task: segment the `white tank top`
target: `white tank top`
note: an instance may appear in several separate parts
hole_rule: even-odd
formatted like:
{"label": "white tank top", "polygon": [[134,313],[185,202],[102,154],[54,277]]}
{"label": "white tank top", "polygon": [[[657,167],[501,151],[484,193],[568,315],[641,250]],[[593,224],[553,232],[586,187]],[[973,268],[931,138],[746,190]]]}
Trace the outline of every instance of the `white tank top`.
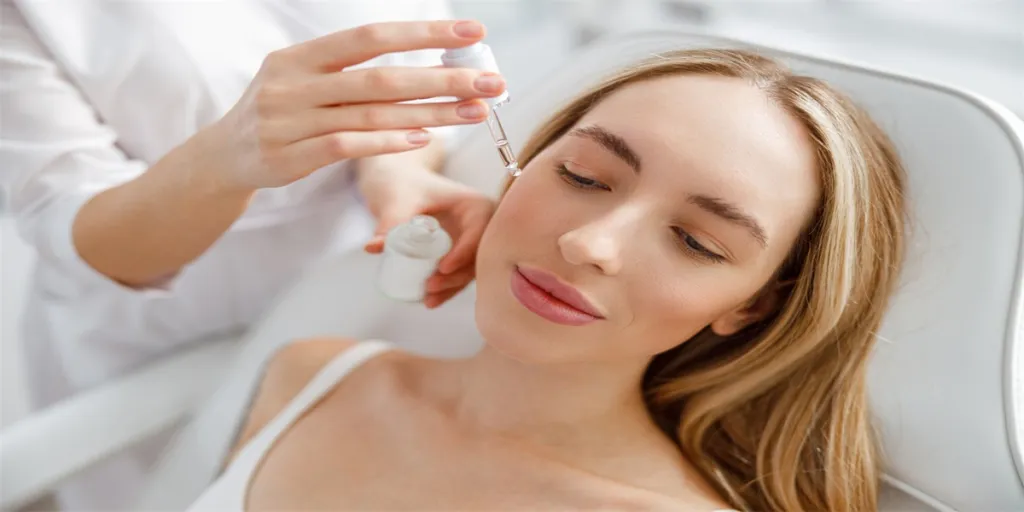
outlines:
{"label": "white tank top", "polygon": [[[316,404],[346,376],[363,363],[392,347],[390,343],[378,340],[367,340],[347,349],[330,360],[280,413],[263,428],[251,441],[246,444],[235,459],[218,479],[188,508],[186,512],[244,512],[246,497],[250,482],[257,468],[276,441],[303,413]],[[713,512],[739,512],[732,509]]]}
{"label": "white tank top", "polygon": [[228,512],[243,512],[248,488],[256,469],[279,437],[306,411],[315,405],[345,377],[361,364],[392,347],[388,342],[376,340],[362,342],[347,349],[328,362],[279,414],[275,417],[250,441],[243,448],[235,459],[224,472],[187,510],[191,512],[207,511]]}

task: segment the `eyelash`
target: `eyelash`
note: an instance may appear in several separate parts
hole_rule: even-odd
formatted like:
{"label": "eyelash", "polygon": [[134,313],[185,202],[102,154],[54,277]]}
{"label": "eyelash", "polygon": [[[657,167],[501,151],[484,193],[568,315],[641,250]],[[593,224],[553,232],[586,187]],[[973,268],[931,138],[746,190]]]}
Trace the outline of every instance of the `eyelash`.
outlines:
{"label": "eyelash", "polygon": [[711,251],[706,248],[701,244],[691,235],[679,228],[673,228],[677,235],[677,239],[684,249],[699,257],[703,258],[714,263],[720,263],[725,261],[725,257]]}
{"label": "eyelash", "polygon": [[560,164],[557,169],[558,174],[566,183],[575,188],[593,190],[595,189],[600,190],[611,191],[610,187],[598,181],[581,176],[570,171],[567,168],[564,164]]}
{"label": "eyelash", "polygon": [[[673,227],[673,231],[676,233],[678,242],[683,249],[697,257],[713,262],[717,263],[725,261],[725,257],[711,251],[706,248],[701,244],[691,235],[680,228]],[[569,171],[564,164],[560,164],[557,168],[557,172],[561,179],[570,186],[578,189],[587,190],[600,190],[608,191],[612,190],[609,186],[596,180],[584,177]]]}

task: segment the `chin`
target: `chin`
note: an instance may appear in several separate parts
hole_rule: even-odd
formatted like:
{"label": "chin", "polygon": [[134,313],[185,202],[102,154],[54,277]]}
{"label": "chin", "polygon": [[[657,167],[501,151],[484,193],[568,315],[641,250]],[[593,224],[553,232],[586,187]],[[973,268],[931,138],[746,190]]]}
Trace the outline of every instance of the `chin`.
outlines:
{"label": "chin", "polygon": [[583,345],[573,341],[580,337],[565,330],[576,328],[560,326],[541,318],[524,307],[513,295],[510,288],[511,268],[507,272],[493,273],[477,281],[477,292],[475,306],[475,319],[478,330],[488,347],[511,359],[525,363],[549,363],[572,360],[581,354],[575,354]]}
{"label": "chin", "polygon": [[509,358],[526,363],[539,362],[545,359],[543,343],[544,336],[538,337],[527,332],[521,315],[517,308],[521,308],[510,293],[502,289],[496,281],[483,282],[477,281],[477,298],[475,304],[475,321],[480,334],[488,347]]}

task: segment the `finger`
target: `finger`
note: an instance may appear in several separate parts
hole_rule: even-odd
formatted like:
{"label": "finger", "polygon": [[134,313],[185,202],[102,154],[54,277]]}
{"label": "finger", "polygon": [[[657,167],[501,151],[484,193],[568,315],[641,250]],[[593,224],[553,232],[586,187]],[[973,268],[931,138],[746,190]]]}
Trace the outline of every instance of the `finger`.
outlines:
{"label": "finger", "polygon": [[373,237],[363,246],[366,251],[374,254],[382,252],[385,244],[387,235],[394,227],[411,219],[415,212],[398,213],[386,211],[381,214]]}
{"label": "finger", "polygon": [[469,223],[464,229],[453,248],[440,262],[438,268],[439,272],[443,274],[448,274],[473,263],[483,233],[486,227],[486,217]]}
{"label": "finger", "polygon": [[303,140],[286,146],[271,158],[278,161],[280,166],[300,175],[304,175],[322,167],[344,159],[360,158],[391,153],[397,153],[420,148],[427,144],[431,137],[428,131],[417,130],[390,130],[392,131],[352,132],[333,133]]}
{"label": "finger", "polygon": [[465,286],[452,289],[446,291],[434,294],[429,294],[424,300],[425,306],[431,309],[441,306],[463,290]]}
{"label": "finger", "polygon": [[384,247],[388,233],[396,226],[405,222],[412,218],[417,212],[417,205],[408,203],[401,203],[399,204],[393,204],[381,210],[377,215],[378,221],[373,238],[364,245],[364,249],[371,254],[377,254],[383,252]]}
{"label": "finger", "polygon": [[472,265],[451,274],[444,275],[436,274],[430,277],[427,281],[425,287],[427,293],[437,293],[456,288],[460,288],[469,284],[475,278],[475,269]]}
{"label": "finger", "polygon": [[379,235],[368,241],[364,246],[364,250],[371,254],[379,254],[383,252],[385,237]]}
{"label": "finger", "polygon": [[315,76],[298,86],[298,94],[311,104],[319,106],[358,103],[412,101],[440,97],[450,97],[468,99],[499,96],[505,90],[506,84],[502,76],[492,72],[463,68],[376,67]]}
{"label": "finger", "polygon": [[275,136],[280,137],[280,142],[285,144],[334,132],[397,129],[415,129],[429,127],[478,123],[486,119],[489,111],[487,104],[479,100],[459,102],[404,104],[364,104],[310,109],[280,122],[279,126],[274,129]]}
{"label": "finger", "polygon": [[470,20],[446,20],[439,21],[384,22],[365,25],[321,36],[290,48],[296,59],[308,66],[320,69],[336,70],[351,66],[388,53],[444,48],[458,48],[470,45],[483,39],[487,31],[481,23]]}

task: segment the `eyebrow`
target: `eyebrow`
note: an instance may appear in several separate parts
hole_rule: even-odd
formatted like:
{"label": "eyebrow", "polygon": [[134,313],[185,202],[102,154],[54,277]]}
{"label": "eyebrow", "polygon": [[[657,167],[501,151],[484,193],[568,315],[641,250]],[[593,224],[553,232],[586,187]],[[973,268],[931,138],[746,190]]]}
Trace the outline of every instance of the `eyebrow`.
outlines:
{"label": "eyebrow", "polygon": [[[767,236],[765,230],[755,218],[738,207],[720,198],[700,194],[688,196],[689,202],[708,212],[747,229],[763,248],[767,246]],[[598,125],[591,125],[573,129],[569,135],[593,140],[616,155],[628,164],[635,172],[639,173],[641,168],[641,158],[623,138]]]}
{"label": "eyebrow", "polygon": [[763,247],[767,247],[767,237],[764,229],[753,216],[745,212],[736,206],[719,198],[703,195],[690,195],[688,201],[703,209],[728,221],[746,228],[750,233],[759,243]]}
{"label": "eyebrow", "polygon": [[635,172],[639,172],[641,167],[641,160],[639,156],[623,138],[599,126],[593,125],[573,129],[568,135],[579,137],[586,138],[596,142],[613,153],[627,163]]}

